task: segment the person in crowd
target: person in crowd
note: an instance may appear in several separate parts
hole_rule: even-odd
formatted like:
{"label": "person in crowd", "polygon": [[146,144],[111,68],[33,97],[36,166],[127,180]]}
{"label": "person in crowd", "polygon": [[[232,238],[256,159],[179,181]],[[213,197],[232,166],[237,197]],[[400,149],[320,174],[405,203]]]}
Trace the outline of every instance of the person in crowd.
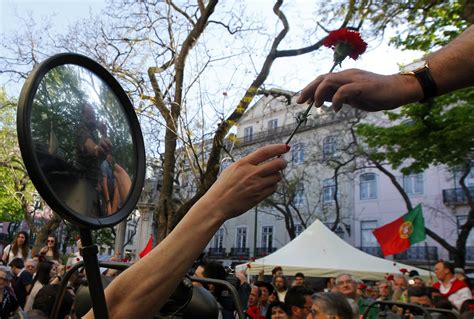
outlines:
{"label": "person in crowd", "polygon": [[[229,292],[221,285],[211,284],[212,283],[205,284],[201,284],[197,282],[193,282],[194,285],[198,285],[203,286],[212,293],[216,300],[218,304],[223,319],[227,319],[234,318],[234,308],[232,300],[229,296]],[[199,265],[195,271],[194,276],[201,278],[209,278],[221,280],[226,280],[226,273],[225,269],[221,263],[211,261],[209,262],[203,262]]]}
{"label": "person in crowd", "polygon": [[464,269],[460,268],[455,268],[454,271],[455,277],[460,280],[465,282],[468,287],[471,291],[472,293],[473,288],[468,277],[466,275]]}
{"label": "person in crowd", "polygon": [[300,286],[296,286],[290,288],[286,294],[285,299],[285,304],[287,308],[289,315],[291,319],[306,319],[309,315],[311,311],[312,303],[312,296],[313,292],[311,289]]}
{"label": "person in crowd", "polygon": [[239,271],[235,273],[236,280],[237,279],[238,280],[237,289],[241,303],[242,305],[246,305],[248,301],[251,290],[251,285],[248,283],[247,278],[245,271]]}
{"label": "person in crowd", "polygon": [[275,301],[269,305],[267,313],[265,319],[289,319],[289,315],[288,310],[284,302],[279,301]]}
{"label": "person in crowd", "polygon": [[60,255],[57,240],[55,236],[51,235],[47,236],[47,241],[46,246],[45,246],[40,250],[40,254],[43,258],[44,260],[51,261],[55,261],[59,262],[60,260]]}
{"label": "person in crowd", "polygon": [[15,258],[20,258],[24,261],[26,261],[29,255],[28,236],[27,232],[23,231],[19,231],[16,235],[12,243],[6,246],[3,251],[2,260],[3,264],[6,265]]}
{"label": "person in crowd", "polygon": [[38,293],[45,285],[47,285],[57,277],[56,267],[52,262],[48,261],[43,261],[38,264],[38,270],[36,275],[33,281],[31,290],[30,290],[25,302],[24,310],[27,311],[33,309],[33,304]]}
{"label": "person in crowd", "polygon": [[272,275],[273,277],[278,276],[282,276],[284,275],[283,270],[281,266],[277,266],[272,269]]}
{"label": "person in crowd", "polygon": [[[45,285],[38,293],[35,299],[33,306],[33,310],[39,310],[47,316],[48,319],[51,316],[56,296],[59,292],[59,285]],[[59,310],[57,319],[66,319],[68,315],[72,313],[73,298],[72,294],[68,291],[66,291],[62,300]]]}
{"label": "person in crowd", "polygon": [[12,277],[10,273],[5,269],[0,269],[0,318],[5,319],[9,318],[18,307],[18,302],[16,298],[15,294],[11,287],[11,283]]}
{"label": "person in crowd", "polygon": [[268,309],[268,305],[270,304],[270,300],[269,299],[270,295],[274,293],[274,288],[271,284],[264,281],[260,281],[256,283],[256,285],[260,291],[260,302],[259,306],[260,308],[260,312],[263,317],[265,317]]}
{"label": "person in crowd", "polygon": [[345,296],[339,293],[327,292],[317,293],[313,294],[312,299],[313,301],[310,315],[306,318],[311,319],[327,318],[340,319],[354,319],[354,315],[353,310],[350,304],[345,297]]}
{"label": "person in crowd", "polygon": [[37,262],[35,260],[31,259],[27,259],[24,264],[25,264],[25,269],[32,274],[33,278],[35,276],[37,269]]}
{"label": "person in crowd", "polygon": [[417,287],[413,286],[413,287],[408,288],[407,292],[408,298],[408,302],[412,304],[430,308],[433,307],[433,302],[432,302],[429,290],[424,287]]}
{"label": "person in crowd", "polygon": [[406,302],[409,300],[408,299],[406,291],[408,287],[408,282],[407,278],[403,275],[399,274],[395,274],[393,275],[392,286],[392,291],[393,289],[392,297],[392,301],[399,302]]}
{"label": "person in crowd", "polygon": [[379,301],[390,301],[392,296],[392,290],[390,281],[384,280],[382,280],[378,283],[377,288],[378,286],[379,297],[376,299]]}
{"label": "person in crowd", "polygon": [[285,276],[277,275],[273,278],[273,285],[277,294],[278,298],[278,300],[282,302],[285,300],[285,296],[287,292],[287,284]]}
{"label": "person in crowd", "polygon": [[[364,313],[372,301],[371,299],[368,299],[357,296],[357,285],[355,281],[350,274],[340,274],[336,279],[336,283],[337,291],[343,295],[347,298],[349,303],[353,306],[353,312],[360,315],[364,314]],[[369,310],[369,318],[376,318],[377,312],[375,308]]]}
{"label": "person in crowd", "polygon": [[[157,313],[196,259],[201,253],[216,232],[226,220],[240,215],[256,205],[276,191],[279,183],[282,179],[281,172],[287,165],[287,161],[281,156],[289,151],[290,147],[285,144],[275,144],[264,146],[235,162],[224,170],[210,188],[189,210],[185,216],[169,235],[162,242],[143,258],[135,263],[112,281],[105,291],[110,318],[119,318],[148,317]],[[94,318],[93,312],[91,311],[83,317],[87,319]],[[135,305],[137,300],[141,300],[139,305]]]}
{"label": "person in crowd", "polygon": [[334,277],[329,277],[331,278],[327,278],[326,286],[325,291],[328,292],[337,292],[336,278]]}
{"label": "person in crowd", "polygon": [[249,296],[246,307],[245,314],[247,318],[254,319],[259,319],[264,318],[260,313],[259,305],[260,297],[260,289],[256,286],[252,285],[251,288]]}
{"label": "person in crowd", "polygon": [[20,258],[14,258],[9,264],[12,272],[15,276],[15,283],[13,287],[19,305],[22,309],[25,305],[27,293],[31,290],[32,282],[33,281],[32,276],[24,267],[24,261]]}
{"label": "person in crowd", "polygon": [[295,274],[294,285],[295,286],[304,286],[305,284],[305,277],[303,273],[301,272],[299,272]]}
{"label": "person in crowd", "polygon": [[280,301],[278,295],[277,291],[275,290],[273,290],[273,292],[269,294],[268,300],[268,304],[273,303],[277,301]]}
{"label": "person in crowd", "polygon": [[441,295],[445,297],[459,310],[462,304],[465,300],[472,299],[472,295],[471,291],[464,281],[457,279],[454,275],[454,267],[452,263],[440,260],[436,263],[434,269],[435,274],[439,281],[432,285],[438,289]]}
{"label": "person in crowd", "polygon": [[393,109],[403,105],[424,100],[453,91],[474,85],[474,77],[472,76],[474,69],[474,26],[469,26],[461,35],[439,50],[429,55],[425,60],[424,66],[420,68],[418,74],[422,73],[425,77],[425,81],[419,80],[414,73],[403,72],[390,75],[382,75],[357,69],[352,69],[320,75],[302,90],[296,103],[303,103],[307,101],[314,101],[316,107],[320,107],[325,101],[332,102],[332,107],[336,112],[340,110],[344,104],[367,111],[377,111]]}
{"label": "person in crowd", "polygon": [[421,277],[417,276],[416,276],[412,278],[414,279],[409,280],[409,282],[410,286],[417,287],[425,287],[425,283]]}

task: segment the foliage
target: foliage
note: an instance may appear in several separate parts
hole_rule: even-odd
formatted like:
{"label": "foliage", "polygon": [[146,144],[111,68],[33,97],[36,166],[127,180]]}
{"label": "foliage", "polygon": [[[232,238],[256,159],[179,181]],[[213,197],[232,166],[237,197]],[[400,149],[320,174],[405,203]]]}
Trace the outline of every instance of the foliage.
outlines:
{"label": "foliage", "polygon": [[32,184],[26,176],[19,149],[17,139],[15,121],[16,117],[16,101],[8,99],[4,92],[0,89],[0,178],[2,182],[0,185],[0,221],[17,221],[23,219],[23,208],[21,198],[25,197],[30,200],[33,189]]}
{"label": "foliage", "polygon": [[377,149],[372,155],[376,160],[383,161],[387,160],[395,169],[403,166],[402,171],[405,175],[414,172],[421,172],[430,165],[446,164],[450,167],[457,167],[463,165],[473,158],[474,140],[470,137],[474,136],[474,89],[470,88],[437,98],[433,103],[407,105],[401,108],[400,113],[387,112],[390,120],[396,124],[389,127],[384,127],[368,124],[362,124],[358,126],[357,133],[364,138],[369,147]]}

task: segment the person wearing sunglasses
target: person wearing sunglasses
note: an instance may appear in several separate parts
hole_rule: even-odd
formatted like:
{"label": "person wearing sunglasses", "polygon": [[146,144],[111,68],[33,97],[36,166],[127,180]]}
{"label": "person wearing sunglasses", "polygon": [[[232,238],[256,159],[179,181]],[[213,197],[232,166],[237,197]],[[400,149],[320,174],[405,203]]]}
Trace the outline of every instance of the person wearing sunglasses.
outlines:
{"label": "person wearing sunglasses", "polygon": [[44,260],[49,261],[53,261],[60,262],[60,255],[59,251],[56,237],[52,235],[48,235],[47,242],[45,247],[44,247],[40,250],[40,254],[43,258]]}

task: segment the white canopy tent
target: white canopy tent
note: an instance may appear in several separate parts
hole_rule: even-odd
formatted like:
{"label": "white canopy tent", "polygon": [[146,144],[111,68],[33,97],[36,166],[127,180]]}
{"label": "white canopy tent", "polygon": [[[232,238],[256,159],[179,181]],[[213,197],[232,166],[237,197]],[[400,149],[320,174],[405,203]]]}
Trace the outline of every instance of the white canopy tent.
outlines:
{"label": "white canopy tent", "polygon": [[429,272],[423,269],[381,258],[376,257],[358,250],[343,240],[326,227],[321,221],[317,220],[297,237],[281,248],[274,253],[250,263],[243,264],[236,266],[236,271],[247,270],[247,274],[256,275],[263,269],[266,274],[270,274],[272,269],[277,266],[281,266],[285,275],[292,275],[301,272],[310,277],[335,277],[342,273],[348,273],[359,279],[376,280],[382,279],[388,274],[401,274],[400,269],[415,270],[423,277],[429,277]]}

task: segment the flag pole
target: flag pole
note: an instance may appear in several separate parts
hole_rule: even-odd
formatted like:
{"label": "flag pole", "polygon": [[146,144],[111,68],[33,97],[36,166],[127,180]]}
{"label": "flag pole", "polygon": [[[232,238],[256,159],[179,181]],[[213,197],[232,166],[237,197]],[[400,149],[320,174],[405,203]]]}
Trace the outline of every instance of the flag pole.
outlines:
{"label": "flag pole", "polygon": [[431,266],[431,264],[429,252],[427,241],[425,241],[425,249],[427,258],[429,274],[431,283],[433,280]]}

